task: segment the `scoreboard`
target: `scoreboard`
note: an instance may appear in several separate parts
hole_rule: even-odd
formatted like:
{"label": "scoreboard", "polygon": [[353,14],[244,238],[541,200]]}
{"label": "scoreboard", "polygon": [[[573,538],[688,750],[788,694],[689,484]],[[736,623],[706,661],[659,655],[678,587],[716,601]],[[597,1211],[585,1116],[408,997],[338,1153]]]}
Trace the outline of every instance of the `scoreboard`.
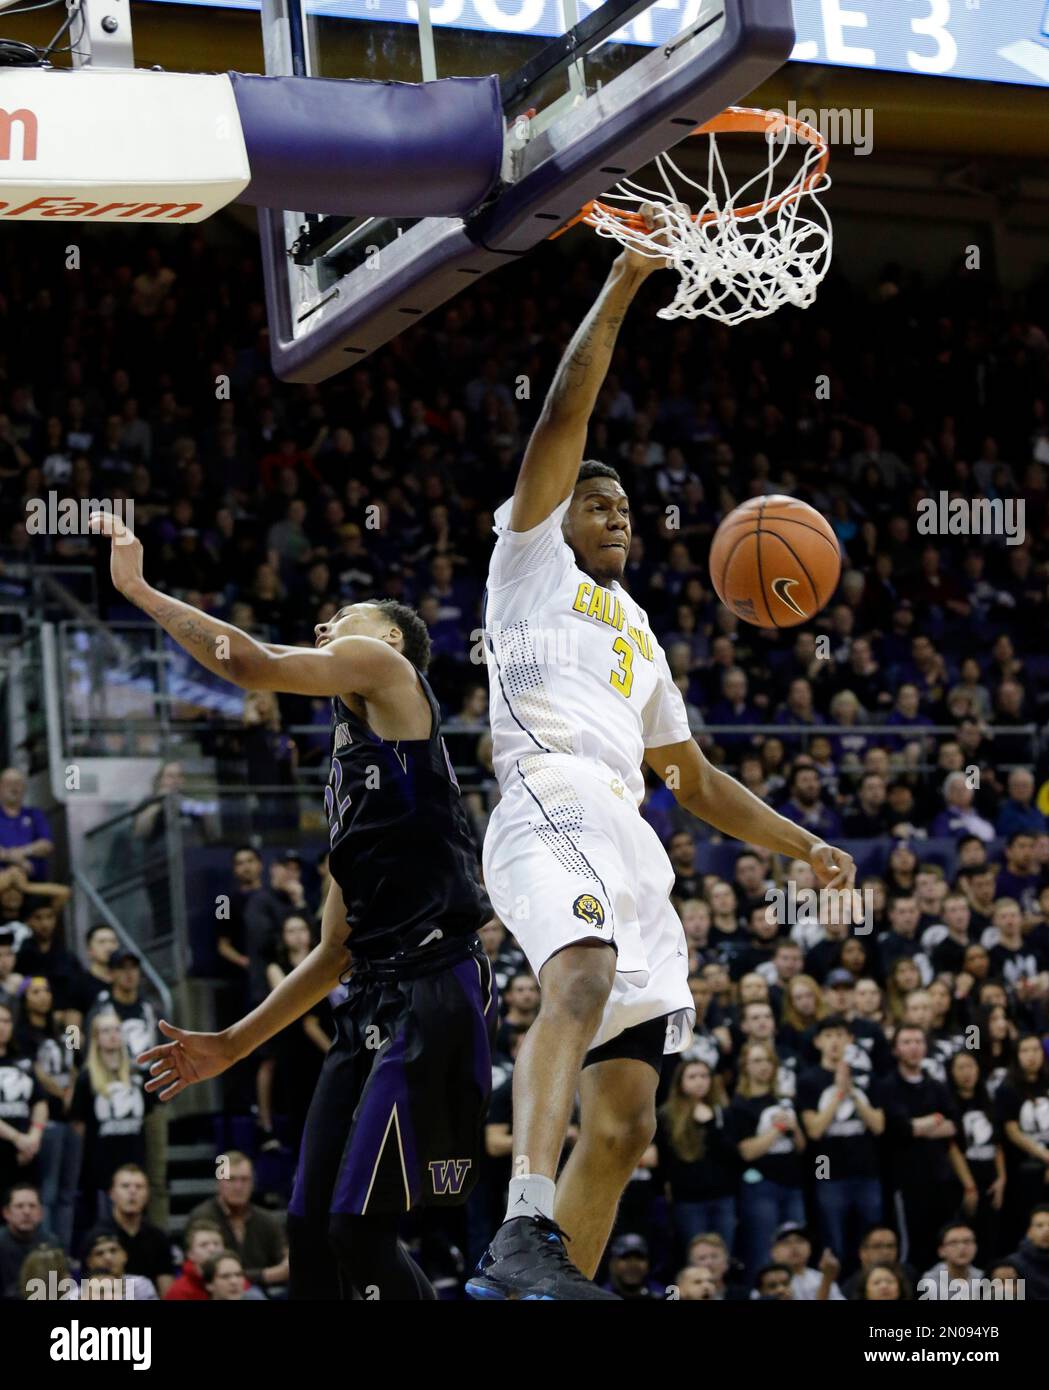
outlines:
{"label": "scoreboard", "polygon": [[[1049,0],[794,0],[797,41],[792,58],[805,62],[1049,87]],[[460,30],[553,37],[565,31],[564,0],[433,0],[429,7],[432,25]],[[656,0],[655,4],[609,40],[649,46],[667,41],[695,20],[704,0]],[[360,21],[418,23],[418,0],[304,0],[306,14]],[[209,6],[258,10],[258,0],[191,0]],[[592,0],[574,0],[573,8],[581,19],[599,6]]]}

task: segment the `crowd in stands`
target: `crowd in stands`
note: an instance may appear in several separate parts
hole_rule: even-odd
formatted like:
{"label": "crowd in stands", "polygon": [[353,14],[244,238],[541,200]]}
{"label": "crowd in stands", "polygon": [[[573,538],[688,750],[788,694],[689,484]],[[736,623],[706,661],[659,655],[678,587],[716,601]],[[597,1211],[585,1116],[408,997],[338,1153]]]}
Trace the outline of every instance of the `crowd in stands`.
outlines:
{"label": "crowd in stands", "polygon": [[[727,847],[653,784],[642,809],[667,846],[688,947],[698,1026],[689,1049],[664,1067],[657,1135],[626,1194],[603,1277],[626,1297],[911,1298],[964,1279],[1022,1280],[1026,1298],[1049,1298],[1049,671],[1049,338],[1049,280],[1012,301],[987,274],[960,269],[939,286],[890,265],[874,287],[829,278],[814,308],[735,328],[655,324],[661,276],[651,277],[629,318],[592,422],[586,454],[616,466],[631,497],[634,533],[624,582],[650,615],[705,752],[795,822],[856,850],[865,910],[860,922],[836,921],[824,910],[770,911],[769,891],[815,887],[807,864],[779,864],[755,846]],[[11,597],[27,592],[30,561],[97,566],[105,619],[139,618],[109,589],[103,549],[89,536],[29,534],[24,504],[43,493],[133,501],[149,581],[270,640],[303,642],[344,603],[380,595],[414,603],[432,631],[432,680],[452,727],[470,734],[461,780],[479,840],[495,794],[478,636],[493,509],[507,494],[557,360],[596,292],[605,262],[601,248],[548,249],[477,286],[366,361],[321,386],[289,387],[271,377],[257,263],[248,247],[185,230],[94,241],[80,272],[62,271],[57,236],[43,232],[21,262],[0,269],[0,343],[17,322],[18,354],[0,355],[0,580]],[[114,1273],[125,1251],[125,1271],[169,1294],[175,1256],[142,1258],[116,1182],[163,1186],[163,1140],[132,1059],[153,1026],[137,967],[98,926],[78,959],[59,927],[66,888],[46,881],[51,832],[10,769],[0,783],[0,1071],[6,1117],[0,1125],[0,1187],[39,1174],[6,1200],[5,1272],[46,1220],[55,1267],[71,1257]],[[705,557],[718,520],[746,497],[779,492],[807,499],[830,519],[843,549],[843,580],[825,613],[799,633],[741,625],[712,595]],[[231,859],[232,916],[217,938],[232,1010],[260,1000],[316,939],[325,878],[307,892],[297,854],[266,856],[247,843]],[[506,922],[483,933],[504,995],[484,1176],[455,1237],[468,1264],[498,1221],[512,1140],[512,1060],[540,1000]],[[326,758],[327,702],[285,697],[254,703],[233,735],[237,757],[288,783]],[[185,1268],[171,1287],[219,1298],[245,1276],[253,1289],[282,1283],[276,1248],[260,1256],[212,1213],[185,1234]],[[323,1010],[256,1060],[257,1152],[295,1143],[303,1112],[281,1104],[281,1077],[315,1075],[329,1034]],[[918,504],[940,496],[1023,505],[1023,534],[922,531]],[[90,1213],[90,1248],[72,1248],[76,1202]],[[231,731],[217,725],[208,753],[228,756]],[[59,1028],[82,1029],[74,1068]],[[289,726],[317,725],[318,736],[289,737]]]}

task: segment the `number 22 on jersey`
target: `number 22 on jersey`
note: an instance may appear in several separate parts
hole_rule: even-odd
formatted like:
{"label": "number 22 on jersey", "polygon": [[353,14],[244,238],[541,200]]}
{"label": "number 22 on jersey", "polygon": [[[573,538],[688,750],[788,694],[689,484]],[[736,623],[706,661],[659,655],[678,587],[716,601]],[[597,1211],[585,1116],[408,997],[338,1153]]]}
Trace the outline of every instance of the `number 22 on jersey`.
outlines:
{"label": "number 22 on jersey", "polygon": [[342,822],[346,811],[352,803],[352,798],[348,795],[342,798],[343,768],[339,758],[333,758],[329,781],[325,788],[325,809],[329,824],[330,844],[334,844],[342,828]]}

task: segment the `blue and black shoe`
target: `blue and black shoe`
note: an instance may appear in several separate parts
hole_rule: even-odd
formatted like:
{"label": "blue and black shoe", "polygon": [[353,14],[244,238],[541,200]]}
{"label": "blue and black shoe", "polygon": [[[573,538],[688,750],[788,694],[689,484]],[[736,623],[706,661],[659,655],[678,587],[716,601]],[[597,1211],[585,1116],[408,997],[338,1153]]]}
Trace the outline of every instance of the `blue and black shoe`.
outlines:
{"label": "blue and black shoe", "polygon": [[466,1293],[473,1299],[498,1301],[517,1300],[607,1300],[620,1301],[617,1295],[601,1289],[590,1280],[570,1261],[566,1252],[564,1234],[554,1221],[544,1217],[521,1216],[505,1221],[496,1233],[466,1286]]}

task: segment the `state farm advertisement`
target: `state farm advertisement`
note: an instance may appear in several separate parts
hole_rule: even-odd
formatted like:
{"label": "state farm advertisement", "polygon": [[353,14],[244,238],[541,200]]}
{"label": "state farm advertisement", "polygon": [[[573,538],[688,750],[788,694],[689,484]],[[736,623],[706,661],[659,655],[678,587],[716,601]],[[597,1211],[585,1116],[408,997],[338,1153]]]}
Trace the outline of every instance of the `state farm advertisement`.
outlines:
{"label": "state farm advertisement", "polygon": [[82,69],[73,71],[8,70],[0,87],[0,220],[199,223],[236,198],[250,182],[250,170],[232,86],[228,76]]}

